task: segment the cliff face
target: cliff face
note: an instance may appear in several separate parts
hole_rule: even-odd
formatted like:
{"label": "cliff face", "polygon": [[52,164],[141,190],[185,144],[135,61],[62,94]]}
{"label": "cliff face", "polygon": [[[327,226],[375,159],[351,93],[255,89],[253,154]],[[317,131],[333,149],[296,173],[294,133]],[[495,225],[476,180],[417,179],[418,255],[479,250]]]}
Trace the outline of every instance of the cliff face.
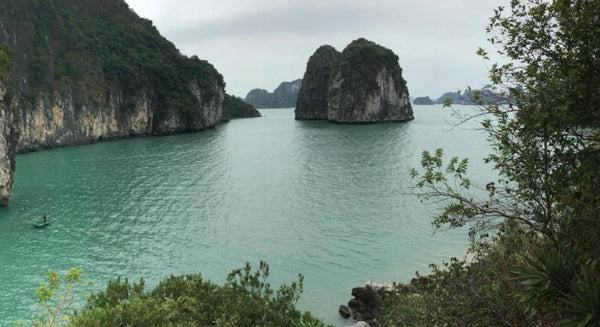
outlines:
{"label": "cliff face", "polygon": [[295,111],[295,118],[299,120],[320,120],[327,119],[328,105],[327,98],[329,82],[331,71],[340,54],[336,49],[329,45],[325,45],[318,48],[308,61],[306,70],[299,93]]}
{"label": "cliff face", "polygon": [[298,98],[298,94],[301,86],[302,80],[299,79],[291,82],[283,82],[271,93],[263,89],[254,89],[249,92],[244,101],[258,108],[287,108],[294,107]]}
{"label": "cliff face", "polygon": [[131,111],[126,114],[120,114],[120,99],[118,95],[109,94],[105,99],[95,99],[77,108],[74,103],[72,93],[50,95],[42,94],[38,95],[34,104],[26,108],[21,107],[18,125],[21,132],[19,143],[19,151],[23,152],[50,147],[89,142],[103,138],[113,138],[150,133],[152,129],[152,114],[147,97],[141,96],[136,102]]}
{"label": "cliff face", "polygon": [[0,206],[4,206],[8,205],[10,195],[10,191],[12,187],[15,167],[16,142],[17,138],[16,131],[13,121],[12,111],[9,107],[9,104],[5,100],[6,90],[3,82],[0,78]]}
{"label": "cliff face", "polygon": [[[298,101],[300,109],[296,111],[296,119],[327,119],[332,122],[353,124],[358,123],[402,122],[414,119],[406,82],[402,76],[402,70],[398,63],[398,57],[390,50],[364,39],[358,39],[347,46],[339,56],[335,56],[336,50],[322,47],[325,59],[313,56],[307,66],[307,74],[310,78],[308,83],[304,83],[302,92]],[[327,110],[324,116],[324,94],[326,95]],[[311,66],[311,60],[316,64]],[[310,111],[306,115],[303,111]]]}
{"label": "cliff face", "polygon": [[123,0],[106,0],[101,3],[91,0],[4,0],[0,5],[0,44],[7,44],[14,49],[13,67],[8,75],[17,85],[15,108],[18,113],[18,126],[21,133],[18,150],[25,151],[48,147],[90,142],[101,139],[118,138],[144,134],[160,134],[200,130],[214,126],[229,119],[224,103],[225,94],[222,76],[210,64],[195,57],[188,58],[180,54],[172,44],[161,36],[151,22],[137,16]]}
{"label": "cliff face", "polygon": [[[123,104],[123,97],[119,90],[107,90],[104,98],[87,98],[85,102],[78,107],[74,102],[72,92],[50,95],[38,94],[34,103],[30,105],[19,105],[19,116],[17,120],[20,133],[18,144],[18,152],[25,152],[52,147],[88,143],[100,140],[115,139],[148,134],[167,134],[180,132],[201,130],[215,126],[220,122],[229,120],[228,114],[223,104],[225,94],[223,90],[217,89],[218,94],[215,99],[196,108],[197,114],[190,118],[175,110],[171,110],[158,122],[154,122],[154,112],[151,99],[144,93],[136,97],[128,96],[128,106],[124,111]],[[197,91],[198,87],[194,85],[190,88]],[[196,94],[200,103],[201,93]]]}

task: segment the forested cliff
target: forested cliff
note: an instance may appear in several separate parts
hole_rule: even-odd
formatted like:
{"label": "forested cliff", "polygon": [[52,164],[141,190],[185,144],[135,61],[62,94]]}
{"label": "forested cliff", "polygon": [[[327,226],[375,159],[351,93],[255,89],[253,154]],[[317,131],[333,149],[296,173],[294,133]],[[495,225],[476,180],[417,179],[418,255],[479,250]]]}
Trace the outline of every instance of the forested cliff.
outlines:
{"label": "forested cliff", "polygon": [[21,152],[50,147],[92,142],[98,140],[149,134],[162,134],[207,129],[230,119],[225,103],[224,79],[211,64],[194,56],[190,58],[182,55],[174,45],[159,34],[151,21],[141,18],[122,0],[1,0],[0,5],[0,43],[8,46],[6,52],[12,63],[6,72],[5,97],[14,115],[3,115],[5,126],[16,126],[18,141],[10,140],[10,135],[3,136]]}

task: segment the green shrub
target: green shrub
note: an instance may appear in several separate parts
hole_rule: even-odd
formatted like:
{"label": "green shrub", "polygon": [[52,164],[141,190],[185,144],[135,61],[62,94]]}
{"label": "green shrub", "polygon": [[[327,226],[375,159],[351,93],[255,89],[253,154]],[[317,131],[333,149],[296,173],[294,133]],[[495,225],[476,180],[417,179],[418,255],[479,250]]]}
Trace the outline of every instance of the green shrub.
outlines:
{"label": "green shrub", "polygon": [[567,326],[580,327],[585,327],[600,326],[600,281],[597,276],[590,278],[586,278],[579,281],[571,290],[570,294],[564,298],[564,307],[559,309],[563,316],[561,323]]}
{"label": "green shrub", "polygon": [[[30,325],[37,327],[51,327],[66,326],[70,324],[76,312],[73,308],[73,304],[76,299],[75,293],[77,285],[81,284],[81,277],[82,271],[76,268],[71,268],[69,272],[62,277],[57,273],[53,271],[48,272],[47,277],[47,282],[40,284],[35,293],[38,301],[38,308],[36,314],[31,315],[30,320]],[[26,326],[25,322],[14,322],[13,326]]]}
{"label": "green shrub", "polygon": [[383,314],[381,320],[382,326],[389,327],[395,326],[418,327],[471,326],[533,326],[535,320],[525,314],[525,307],[514,293],[520,285],[511,273],[511,268],[514,263],[515,256],[510,254],[498,245],[485,256],[476,257],[472,262],[454,259],[440,266],[432,265],[432,274],[425,277],[417,277],[413,282],[411,287],[402,287],[398,296],[389,298],[384,305]]}
{"label": "green shrub", "polygon": [[122,281],[118,279],[109,283],[105,291],[90,296],[87,306],[73,319],[73,326],[249,326],[270,326],[274,327],[285,326],[320,326],[322,322],[309,314],[300,312],[295,306],[302,291],[302,275],[295,283],[280,286],[276,291],[268,284],[269,267],[262,261],[254,272],[249,264],[230,273],[225,284],[221,286],[204,279],[199,275],[172,276],[160,282],[158,286],[150,291],[145,291],[145,284],[143,280],[138,283],[131,283],[126,279]]}

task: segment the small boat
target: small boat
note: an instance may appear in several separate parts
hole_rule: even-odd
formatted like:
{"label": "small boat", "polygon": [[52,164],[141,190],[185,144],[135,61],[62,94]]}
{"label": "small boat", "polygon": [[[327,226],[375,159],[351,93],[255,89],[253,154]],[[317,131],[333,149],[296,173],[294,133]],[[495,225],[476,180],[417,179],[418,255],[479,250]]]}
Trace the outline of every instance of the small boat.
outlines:
{"label": "small boat", "polygon": [[32,225],[36,228],[43,228],[49,225],[50,223],[50,222],[48,219],[46,222],[36,223],[35,223]]}

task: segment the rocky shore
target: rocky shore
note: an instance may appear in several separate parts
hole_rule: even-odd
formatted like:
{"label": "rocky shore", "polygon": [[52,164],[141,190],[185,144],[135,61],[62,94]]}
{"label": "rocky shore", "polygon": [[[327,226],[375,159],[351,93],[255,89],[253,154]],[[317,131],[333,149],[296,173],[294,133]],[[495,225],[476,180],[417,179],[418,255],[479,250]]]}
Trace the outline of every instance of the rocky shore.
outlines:
{"label": "rocky shore", "polygon": [[383,307],[387,298],[414,293],[416,285],[426,285],[429,281],[429,277],[425,276],[417,276],[411,280],[410,284],[386,283],[376,283],[369,281],[363,286],[353,288],[351,293],[353,297],[346,305],[340,305],[338,311],[341,316],[345,319],[352,319],[356,322],[350,327],[377,327],[381,326],[379,320],[381,316]]}

